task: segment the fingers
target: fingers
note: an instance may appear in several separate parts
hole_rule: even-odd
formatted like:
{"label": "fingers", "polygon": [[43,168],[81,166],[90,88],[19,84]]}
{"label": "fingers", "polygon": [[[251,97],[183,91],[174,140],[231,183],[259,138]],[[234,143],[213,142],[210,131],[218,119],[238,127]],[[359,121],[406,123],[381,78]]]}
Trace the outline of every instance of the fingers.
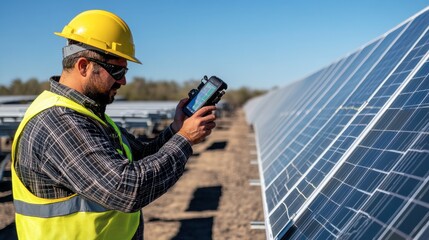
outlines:
{"label": "fingers", "polygon": [[194,114],[196,117],[200,118],[201,123],[205,128],[206,129],[213,129],[216,125],[214,121],[216,120],[216,116],[213,112],[216,108],[213,106],[207,106],[202,108]]}
{"label": "fingers", "polygon": [[178,104],[177,107],[178,108],[183,108],[187,102],[189,98],[183,98],[185,99],[181,99]]}
{"label": "fingers", "polygon": [[216,120],[216,116],[213,112],[213,114],[210,114],[203,117],[200,119],[204,122],[210,122]]}
{"label": "fingers", "polygon": [[216,127],[216,122],[215,124],[216,117],[213,111],[217,108],[214,106],[207,106],[202,108],[195,113],[184,121],[182,126],[178,132],[178,133],[186,138],[192,145],[200,142],[204,140],[207,136],[211,134],[212,130]]}
{"label": "fingers", "polygon": [[210,113],[215,110],[216,110],[216,107],[214,106],[207,106],[203,107],[193,114],[196,115],[194,116],[201,117]]}
{"label": "fingers", "polygon": [[215,122],[208,122],[210,123],[206,123],[201,126],[201,131],[202,135],[201,136],[195,143],[199,143],[203,142],[206,138],[208,136],[211,134],[213,129],[215,128],[216,124]]}
{"label": "fingers", "polygon": [[203,142],[207,137],[208,136],[212,133],[212,129],[207,129],[209,130],[204,130],[204,134],[193,143],[196,144]]}
{"label": "fingers", "polygon": [[216,127],[216,123],[214,122],[207,122],[209,123],[205,123],[203,126],[204,129],[207,130],[211,130],[215,128]]}

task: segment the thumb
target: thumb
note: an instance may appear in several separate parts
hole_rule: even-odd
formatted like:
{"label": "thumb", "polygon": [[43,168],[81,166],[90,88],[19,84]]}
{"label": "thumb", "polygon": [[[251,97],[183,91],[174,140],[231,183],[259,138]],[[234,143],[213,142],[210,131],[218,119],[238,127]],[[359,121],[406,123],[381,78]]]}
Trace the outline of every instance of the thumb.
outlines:
{"label": "thumb", "polygon": [[189,98],[183,98],[185,99],[181,99],[178,104],[179,109],[180,108],[183,108],[186,104]]}

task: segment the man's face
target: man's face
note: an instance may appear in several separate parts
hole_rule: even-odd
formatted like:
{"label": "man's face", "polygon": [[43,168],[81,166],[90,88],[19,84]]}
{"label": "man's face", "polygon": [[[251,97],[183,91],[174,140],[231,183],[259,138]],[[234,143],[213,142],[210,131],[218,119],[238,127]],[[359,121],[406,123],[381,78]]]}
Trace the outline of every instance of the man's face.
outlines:
{"label": "man's face", "polygon": [[[112,103],[117,92],[117,91],[121,86],[126,84],[126,80],[125,76],[119,80],[115,80],[109,73],[107,70],[100,66],[97,66],[94,70],[94,65],[98,63],[91,62],[93,65],[90,71],[89,81],[87,83],[84,89],[84,94],[92,99],[98,103],[102,105],[106,105]],[[109,60],[107,63],[125,67],[127,66],[127,61],[124,59],[116,59],[114,60]]]}

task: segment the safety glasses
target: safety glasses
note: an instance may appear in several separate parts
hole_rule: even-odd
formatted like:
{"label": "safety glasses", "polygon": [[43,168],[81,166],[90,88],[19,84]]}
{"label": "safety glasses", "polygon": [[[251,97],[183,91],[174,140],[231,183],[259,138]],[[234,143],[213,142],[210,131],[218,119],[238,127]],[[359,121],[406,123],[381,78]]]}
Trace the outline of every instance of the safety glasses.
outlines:
{"label": "safety glasses", "polygon": [[103,62],[99,60],[92,58],[85,58],[88,60],[96,63],[100,66],[102,67],[117,81],[122,79],[128,70],[128,68],[126,67],[115,65]]}

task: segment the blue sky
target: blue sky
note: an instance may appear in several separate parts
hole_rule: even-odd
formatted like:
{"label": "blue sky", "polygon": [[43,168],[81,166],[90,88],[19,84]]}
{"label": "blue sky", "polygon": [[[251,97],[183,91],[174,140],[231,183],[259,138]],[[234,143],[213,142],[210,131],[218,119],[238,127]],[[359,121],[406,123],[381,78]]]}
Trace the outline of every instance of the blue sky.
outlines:
{"label": "blue sky", "polygon": [[284,86],[293,81],[298,80],[329,64],[373,40],[428,6],[427,0],[313,0],[309,1],[277,0],[218,0],[214,1],[200,0],[166,0],[150,1],[142,0],[116,1],[112,0],[34,1],[13,0],[3,2],[0,11],[0,26],[1,32],[0,43],[2,54],[0,61],[0,85],[8,86],[13,79],[27,80],[34,77],[41,81],[45,81],[51,76],[61,74],[61,49],[66,41],[52,33],[60,30],[79,12],[91,9],[102,9],[112,11],[124,19],[132,29],[136,48],[136,55],[144,64],[129,63],[128,82],[136,76],[154,80],[175,80],[179,82],[198,79],[205,75],[216,75],[228,83],[231,89],[244,86],[256,89],[268,89],[278,86]]}

